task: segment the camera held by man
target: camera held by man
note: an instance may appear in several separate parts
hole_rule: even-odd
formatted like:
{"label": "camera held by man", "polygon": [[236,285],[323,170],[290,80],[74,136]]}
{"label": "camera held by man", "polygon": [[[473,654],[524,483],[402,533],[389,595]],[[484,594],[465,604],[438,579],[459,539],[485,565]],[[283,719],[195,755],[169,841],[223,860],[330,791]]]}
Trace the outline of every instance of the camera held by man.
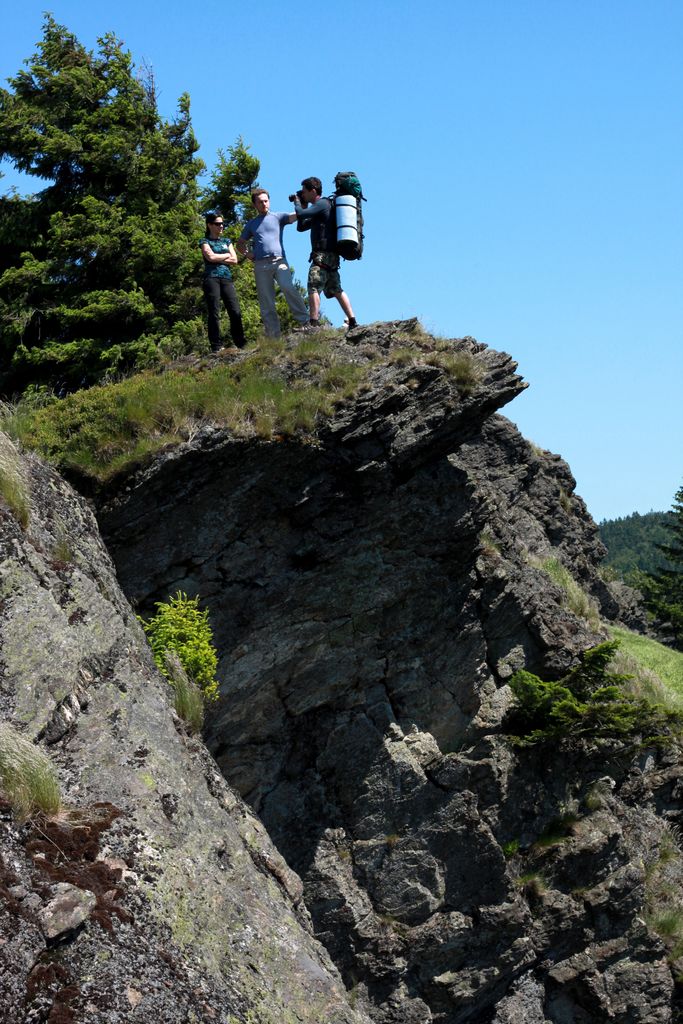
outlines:
{"label": "camera held by man", "polygon": [[303,190],[299,190],[294,194],[290,194],[287,199],[291,202],[295,202],[297,198],[301,207],[305,209],[309,206],[308,201],[304,197]]}

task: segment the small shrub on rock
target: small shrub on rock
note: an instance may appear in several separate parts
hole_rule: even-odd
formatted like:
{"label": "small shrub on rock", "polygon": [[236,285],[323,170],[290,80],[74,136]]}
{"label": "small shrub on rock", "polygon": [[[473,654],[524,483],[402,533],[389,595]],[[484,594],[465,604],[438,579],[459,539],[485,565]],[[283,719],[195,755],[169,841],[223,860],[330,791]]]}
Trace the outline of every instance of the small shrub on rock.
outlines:
{"label": "small shrub on rock", "polygon": [[575,739],[615,739],[639,737],[651,739],[680,735],[683,730],[683,715],[647,700],[628,695],[622,688],[628,677],[607,670],[619,644],[611,640],[583,653],[580,664],[559,681],[546,682],[526,670],[516,672],[509,683],[516,700],[506,722],[506,730],[521,746]]}
{"label": "small shrub on rock", "polygon": [[156,603],[157,612],[150,620],[141,622],[149,640],[157,666],[167,679],[171,680],[166,658],[167,651],[175,652],[184,670],[201,691],[205,700],[213,701],[218,699],[218,683],[216,679],[217,657],[207,610],[199,610],[199,597],[190,598],[180,591],[167,602]]}

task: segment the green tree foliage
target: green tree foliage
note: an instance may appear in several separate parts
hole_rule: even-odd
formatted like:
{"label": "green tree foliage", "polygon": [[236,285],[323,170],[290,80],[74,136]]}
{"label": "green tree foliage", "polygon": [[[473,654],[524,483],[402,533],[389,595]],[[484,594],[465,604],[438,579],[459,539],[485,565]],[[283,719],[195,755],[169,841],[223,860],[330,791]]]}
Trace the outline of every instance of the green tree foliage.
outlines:
{"label": "green tree foliage", "polygon": [[98,40],[99,52],[88,51],[65,28],[46,15],[42,40],[35,54],[0,93],[0,155],[21,171],[49,184],[27,200],[9,194],[0,199],[0,351],[4,372],[1,382],[4,392],[21,389],[30,381],[63,378],[73,384],[96,379],[108,371],[149,363],[156,358],[158,341],[197,316],[198,233],[197,176],[203,165],[195,156],[198,146],[191,128],[188,95],[181,95],[176,119],[167,123],[158,114],[153,79],[136,77],[130,56],[111,33]]}
{"label": "green tree foliage", "polygon": [[149,640],[157,666],[164,675],[171,680],[165,654],[171,650],[176,653],[183,668],[200,689],[207,700],[218,700],[218,683],[215,677],[217,666],[217,657],[207,611],[199,610],[199,597],[191,598],[180,591],[167,602],[156,603],[157,612],[150,620],[141,622]]}
{"label": "green tree foliage", "polygon": [[671,628],[675,644],[679,650],[683,650],[683,487],[677,491],[666,525],[667,537],[666,541],[657,545],[666,561],[666,565],[650,574],[643,574],[640,583],[649,610],[661,621]]}
{"label": "green tree foliage", "polygon": [[210,176],[209,184],[203,191],[201,197],[202,206],[205,211],[220,209],[228,226],[226,232],[232,240],[236,240],[245,221],[256,215],[251,199],[251,188],[256,185],[261,163],[250,152],[242,138],[238,138],[237,142],[228,148],[227,153],[222,150],[218,150],[218,161]]}
{"label": "green tree foliage", "polygon": [[636,736],[649,737],[679,733],[683,725],[683,716],[644,699],[631,696],[622,687],[629,677],[609,671],[609,665],[619,645],[617,641],[609,641],[583,653],[579,665],[557,682],[546,682],[528,671],[518,671],[512,678],[510,684],[516,701],[506,721],[506,731],[525,745],[583,739],[622,739]]}
{"label": "green tree foliage", "polygon": [[612,520],[605,520],[599,524],[600,536],[608,551],[604,564],[609,566],[628,582],[637,582],[635,575],[639,572],[651,573],[666,565],[666,560],[657,546],[665,542],[667,534],[667,525],[670,513],[653,511],[646,514],[634,514]]}

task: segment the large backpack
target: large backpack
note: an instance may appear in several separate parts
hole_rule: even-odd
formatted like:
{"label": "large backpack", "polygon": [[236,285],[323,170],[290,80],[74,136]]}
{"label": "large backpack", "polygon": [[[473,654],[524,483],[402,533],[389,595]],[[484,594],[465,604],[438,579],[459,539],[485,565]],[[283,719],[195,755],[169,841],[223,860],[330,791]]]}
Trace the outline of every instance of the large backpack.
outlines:
{"label": "large backpack", "polygon": [[[361,202],[365,200],[360,182],[354,171],[339,172],[335,177],[335,192],[327,197],[331,205],[330,216],[325,229],[324,251],[335,253],[349,261],[362,259],[363,249],[363,218]],[[311,220],[304,217],[297,220],[297,230],[301,232],[308,230],[311,226]]]}
{"label": "large backpack", "polygon": [[332,214],[330,221],[333,250],[347,260],[357,260],[362,258],[364,237],[363,230],[363,217],[361,203],[366,200],[362,192],[362,186],[354,171],[337,172],[335,179],[335,194],[329,198],[332,204]]}

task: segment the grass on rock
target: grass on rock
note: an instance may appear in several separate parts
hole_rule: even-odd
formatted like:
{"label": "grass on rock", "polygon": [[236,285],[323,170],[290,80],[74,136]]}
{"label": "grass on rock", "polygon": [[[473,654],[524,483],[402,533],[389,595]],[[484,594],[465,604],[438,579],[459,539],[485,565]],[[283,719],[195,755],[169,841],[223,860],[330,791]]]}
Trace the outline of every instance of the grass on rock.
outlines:
{"label": "grass on rock", "polygon": [[[283,340],[263,338],[232,363],[194,357],[75,393],[61,400],[48,395],[37,402],[33,394],[2,411],[0,427],[26,447],[37,452],[61,469],[71,469],[102,483],[145,462],[162,448],[188,440],[207,423],[232,431],[236,437],[268,440],[290,437],[312,437],[323,420],[330,417],[338,403],[369,388],[369,375],[381,356],[375,348],[346,345],[337,330],[323,330],[294,344]],[[393,358],[391,347],[386,354],[386,364],[430,363],[438,366],[455,381],[461,395],[469,394],[483,372],[475,355],[458,348],[456,342],[437,341],[418,328],[391,341],[398,354]]]}
{"label": "grass on rock", "polygon": [[11,805],[18,818],[24,819],[38,812],[48,815],[58,814],[61,804],[60,789],[54,769],[49,757],[29,740],[17,732],[8,723],[0,724],[0,787],[4,795]]}
{"label": "grass on rock", "polygon": [[582,618],[594,629],[600,628],[600,620],[599,611],[595,603],[574,578],[567,568],[555,557],[550,557],[540,563],[534,563],[542,570],[564,591],[565,605],[576,616]]}
{"label": "grass on rock", "polygon": [[192,437],[203,424],[210,423],[232,430],[237,436],[270,439],[275,435],[286,436],[313,432],[319,415],[330,415],[334,402],[347,396],[364,373],[364,367],[350,365],[337,367],[324,351],[308,358],[315,365],[305,380],[290,380],[278,369],[277,353],[265,352],[237,364],[143,373],[117,383],[83,390],[42,408],[23,408],[21,404],[5,416],[5,430],[58,466],[75,469],[102,482],[170,444],[177,444]]}
{"label": "grass on rock", "polygon": [[672,649],[650,638],[622,628],[610,628],[611,635],[620,642],[620,650],[616,656],[622,659],[617,671],[630,673],[633,677],[630,685],[638,695],[678,708],[683,708],[683,653]]}
{"label": "grass on rock", "polygon": [[18,453],[9,438],[0,434],[0,496],[11,510],[24,530],[28,525],[30,510],[28,485],[22,471]]}

